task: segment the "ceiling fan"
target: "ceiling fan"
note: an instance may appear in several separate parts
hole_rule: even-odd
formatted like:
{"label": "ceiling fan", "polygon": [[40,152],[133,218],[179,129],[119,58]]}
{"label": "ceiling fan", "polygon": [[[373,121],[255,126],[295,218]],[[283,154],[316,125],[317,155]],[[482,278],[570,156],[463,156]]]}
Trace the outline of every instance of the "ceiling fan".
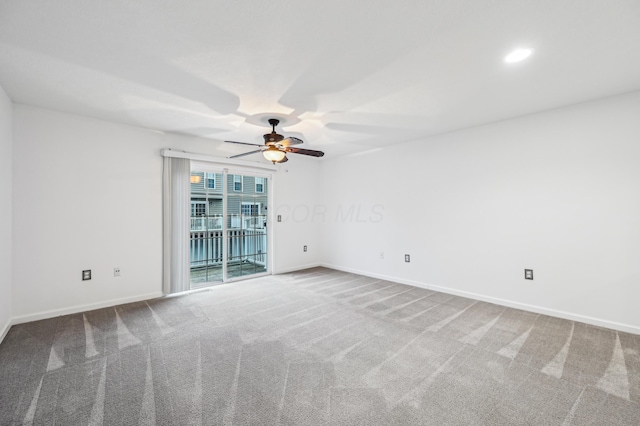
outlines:
{"label": "ceiling fan", "polygon": [[259,152],[262,152],[265,158],[273,163],[283,163],[287,161],[286,153],[293,153],[307,155],[316,157],[320,157],[324,156],[324,152],[320,151],[290,147],[293,145],[303,144],[303,140],[293,137],[289,137],[285,138],[276,132],[275,127],[281,122],[277,119],[272,118],[267,121],[272,127],[272,132],[263,135],[265,141],[264,146],[250,143],[234,141],[226,141],[224,142],[261,147],[259,149],[229,157],[230,158],[235,158],[244,156]]}

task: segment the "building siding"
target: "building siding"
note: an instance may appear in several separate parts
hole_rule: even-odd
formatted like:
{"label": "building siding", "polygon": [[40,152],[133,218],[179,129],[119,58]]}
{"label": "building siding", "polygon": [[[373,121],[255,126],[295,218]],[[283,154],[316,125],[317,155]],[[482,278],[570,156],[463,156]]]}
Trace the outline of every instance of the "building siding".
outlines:
{"label": "building siding", "polygon": [[[228,207],[228,213],[232,215],[241,215],[241,207],[243,203],[254,204],[258,204],[260,207],[257,214],[262,215],[267,215],[268,187],[268,180],[264,177],[263,186],[263,192],[256,192],[256,178],[252,176],[241,176],[242,187],[240,191],[236,191],[234,186],[235,182],[233,174],[229,174],[227,179]],[[222,192],[223,174],[215,174],[215,189],[205,188],[208,173],[198,172],[192,172],[191,175],[200,177],[199,182],[195,183],[191,183],[191,200],[195,202],[199,201],[204,203],[208,198],[207,213],[208,216],[222,215]]]}

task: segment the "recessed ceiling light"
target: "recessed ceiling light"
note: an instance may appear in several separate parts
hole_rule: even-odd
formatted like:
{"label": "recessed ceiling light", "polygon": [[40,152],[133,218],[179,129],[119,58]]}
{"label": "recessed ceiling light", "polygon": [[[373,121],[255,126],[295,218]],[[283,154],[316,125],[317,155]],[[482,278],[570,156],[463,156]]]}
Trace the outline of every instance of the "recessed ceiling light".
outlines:
{"label": "recessed ceiling light", "polygon": [[533,49],[526,48],[524,49],[517,49],[512,52],[505,57],[504,61],[508,63],[513,63],[521,61],[525,59],[530,56],[533,52]]}

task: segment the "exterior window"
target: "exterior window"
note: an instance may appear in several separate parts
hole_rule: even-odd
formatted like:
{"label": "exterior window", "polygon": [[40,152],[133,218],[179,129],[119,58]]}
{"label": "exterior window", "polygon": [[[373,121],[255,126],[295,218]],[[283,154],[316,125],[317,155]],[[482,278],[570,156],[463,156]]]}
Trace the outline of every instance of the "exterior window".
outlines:
{"label": "exterior window", "polygon": [[216,183],[215,174],[211,173],[207,173],[206,175],[206,179],[205,184],[207,189],[215,189],[216,187]]}
{"label": "exterior window", "polygon": [[193,217],[200,216],[204,216],[206,213],[206,203],[204,202],[193,202],[192,200],[191,205],[191,216]]}
{"label": "exterior window", "polygon": [[242,192],[242,176],[240,175],[234,175],[233,180],[233,190],[236,192]]}
{"label": "exterior window", "polygon": [[244,216],[258,216],[260,212],[260,204],[246,203],[242,203],[241,208],[241,214]]}
{"label": "exterior window", "polygon": [[264,192],[265,180],[264,178],[256,177],[255,180],[255,192],[258,193],[262,193]]}

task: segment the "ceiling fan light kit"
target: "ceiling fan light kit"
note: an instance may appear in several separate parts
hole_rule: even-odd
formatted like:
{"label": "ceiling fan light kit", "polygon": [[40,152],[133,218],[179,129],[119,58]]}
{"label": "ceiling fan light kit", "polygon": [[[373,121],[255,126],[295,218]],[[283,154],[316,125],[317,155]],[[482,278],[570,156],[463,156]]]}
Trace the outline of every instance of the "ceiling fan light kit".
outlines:
{"label": "ceiling fan light kit", "polygon": [[226,141],[224,142],[261,147],[259,149],[235,155],[228,158],[235,158],[248,155],[262,151],[264,158],[273,163],[283,163],[287,161],[286,153],[293,153],[317,157],[324,157],[324,152],[320,151],[296,148],[292,148],[291,145],[303,144],[303,140],[293,137],[286,138],[276,132],[275,127],[281,122],[277,119],[272,118],[267,121],[272,127],[272,132],[262,135],[265,141],[263,145],[234,141]]}
{"label": "ceiling fan light kit", "polygon": [[268,160],[275,164],[276,163],[282,162],[285,157],[286,159],[286,155],[285,152],[280,150],[274,146],[270,146],[267,150],[263,151],[263,154],[264,158]]}

